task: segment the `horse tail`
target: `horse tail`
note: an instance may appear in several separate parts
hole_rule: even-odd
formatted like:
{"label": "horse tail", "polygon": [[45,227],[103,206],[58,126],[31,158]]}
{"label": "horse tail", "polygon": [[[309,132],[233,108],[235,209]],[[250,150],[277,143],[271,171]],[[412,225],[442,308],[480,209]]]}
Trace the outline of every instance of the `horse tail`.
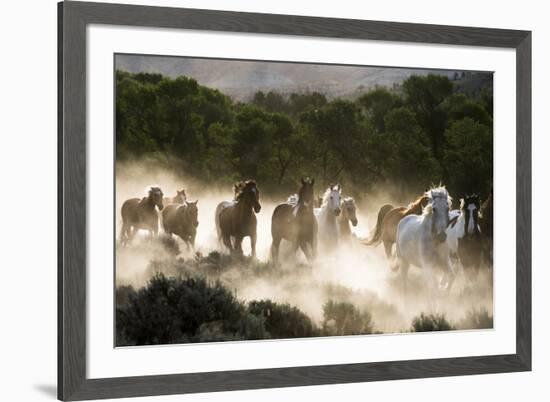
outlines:
{"label": "horse tail", "polygon": [[399,242],[396,242],[396,251],[390,264],[390,268],[392,272],[396,272],[399,270],[400,266],[400,253]]}
{"label": "horse tail", "polygon": [[378,245],[381,241],[383,225],[383,220],[386,215],[393,207],[391,204],[384,204],[380,209],[378,213],[376,225],[374,229],[374,234],[370,239],[364,240],[360,243],[369,246],[374,246]]}

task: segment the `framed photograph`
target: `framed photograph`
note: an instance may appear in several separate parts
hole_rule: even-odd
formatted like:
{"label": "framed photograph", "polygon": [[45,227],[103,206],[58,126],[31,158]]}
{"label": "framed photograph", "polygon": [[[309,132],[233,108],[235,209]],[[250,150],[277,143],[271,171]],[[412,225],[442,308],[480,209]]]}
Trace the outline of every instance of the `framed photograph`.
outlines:
{"label": "framed photograph", "polygon": [[531,369],[531,32],[525,31],[64,1],[59,6],[59,143],[58,398],[64,401],[524,371]]}

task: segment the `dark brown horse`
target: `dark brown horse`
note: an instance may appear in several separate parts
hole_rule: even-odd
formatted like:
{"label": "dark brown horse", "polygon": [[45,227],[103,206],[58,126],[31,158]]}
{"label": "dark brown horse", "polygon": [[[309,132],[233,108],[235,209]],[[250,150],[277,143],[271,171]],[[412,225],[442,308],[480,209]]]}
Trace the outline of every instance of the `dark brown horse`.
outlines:
{"label": "dark brown horse", "polygon": [[339,234],[340,240],[345,242],[351,240],[351,230],[349,224],[351,223],[354,227],[357,226],[358,222],[356,214],[356,205],[354,199],[351,197],[347,197],[342,200],[341,214],[338,218],[339,228]]}
{"label": "dark brown horse", "polygon": [[162,219],[164,230],[170,237],[173,233],[178,236],[187,244],[188,248],[194,248],[196,234],[199,223],[197,218],[198,214],[197,201],[193,202],[187,202],[184,204],[171,204],[166,206],[162,211]]}
{"label": "dark brown horse", "polygon": [[162,202],[166,205],[171,204],[182,204],[186,202],[187,198],[186,194],[185,189],[181,189],[183,190],[176,190],[176,195],[173,197],[164,197]]}
{"label": "dark brown horse", "polygon": [[120,236],[120,241],[122,245],[127,244],[135,235],[139,229],[147,230],[153,235],[157,235],[158,231],[158,214],[157,210],[163,210],[163,191],[158,187],[149,187],[147,196],[142,198],[134,198],[126,200],[122,205],[121,209],[122,221],[122,226]]}
{"label": "dark brown horse", "polygon": [[215,222],[219,241],[223,243],[231,252],[239,256],[243,255],[242,246],[243,237],[250,236],[252,256],[256,257],[257,224],[257,220],[255,214],[260,212],[261,208],[259,201],[259,192],[255,180],[247,180],[235,184],[234,189],[235,197],[234,201],[224,201],[218,204],[215,213]]}
{"label": "dark brown horse", "polygon": [[375,246],[383,242],[387,258],[392,258],[392,246],[396,241],[397,226],[403,217],[413,214],[420,215],[424,207],[430,201],[426,195],[423,195],[406,207],[394,207],[389,204],[385,204],[379,211],[376,225],[374,231],[374,235],[369,239],[361,243],[370,246]]}
{"label": "dark brown horse", "polygon": [[299,247],[303,252],[309,261],[316,256],[317,221],[314,215],[314,194],[313,189],[314,183],[314,179],[306,178],[302,178],[301,182],[302,184],[297,197],[290,197],[295,198],[294,202],[286,202],[278,205],[273,212],[271,225],[272,241],[271,252],[272,260],[277,264],[279,256],[279,247],[282,239],[289,240],[292,244],[294,254]]}
{"label": "dark brown horse", "polygon": [[463,234],[457,240],[457,255],[465,271],[471,278],[475,278],[478,272],[481,264],[483,245],[479,224],[480,202],[479,195],[473,194],[464,197],[461,201],[461,214],[463,218],[458,220],[464,225],[460,231]]}

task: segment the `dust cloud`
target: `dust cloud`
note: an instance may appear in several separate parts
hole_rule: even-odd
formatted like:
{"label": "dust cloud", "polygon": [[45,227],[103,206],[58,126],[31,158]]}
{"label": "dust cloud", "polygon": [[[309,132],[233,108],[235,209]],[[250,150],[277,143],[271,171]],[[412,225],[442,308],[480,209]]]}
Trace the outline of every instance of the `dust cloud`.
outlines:
{"label": "dust cloud", "polygon": [[[295,256],[290,255],[288,245],[281,245],[282,265],[276,268],[269,264],[271,240],[271,215],[276,205],[286,200],[286,196],[270,199],[261,193],[260,201],[262,208],[258,215],[257,264],[233,261],[221,272],[216,273],[216,278],[233,291],[239,299],[246,301],[267,299],[296,306],[319,324],[323,317],[323,305],[329,300],[350,302],[362,311],[368,311],[373,317],[375,332],[390,333],[410,330],[412,319],[422,312],[443,314],[450,322],[459,323],[470,311],[483,309],[493,316],[492,270],[483,267],[474,284],[459,269],[457,278],[450,292],[441,291],[437,298],[435,307],[428,305],[421,269],[410,268],[407,297],[403,295],[400,274],[391,271],[382,246],[368,247],[360,244],[359,239],[367,238],[376,221],[376,215],[381,204],[393,201],[380,191],[357,205],[358,226],[352,228],[354,236],[349,244],[341,244],[332,254],[325,254],[320,250],[316,261],[309,264],[300,252]],[[190,201],[198,200],[198,225],[195,250],[188,250],[182,240],[174,238],[177,246],[170,249],[161,241],[152,241],[145,232],[139,232],[130,245],[116,248],[116,286],[130,285],[136,288],[144,286],[155,272],[161,271],[168,275],[177,273],[173,268],[179,264],[217,251],[223,255],[229,253],[218,243],[214,220],[214,211],[219,202],[233,199],[232,188],[208,188],[198,181],[164,169],[119,162],[116,167],[116,234],[120,232],[121,223],[120,208],[125,199],[144,196],[146,187],[155,184],[161,187],[165,196],[173,197],[177,190],[184,188]],[[249,237],[244,239],[243,248],[245,255],[250,255]],[[205,273],[197,268],[197,275]]]}

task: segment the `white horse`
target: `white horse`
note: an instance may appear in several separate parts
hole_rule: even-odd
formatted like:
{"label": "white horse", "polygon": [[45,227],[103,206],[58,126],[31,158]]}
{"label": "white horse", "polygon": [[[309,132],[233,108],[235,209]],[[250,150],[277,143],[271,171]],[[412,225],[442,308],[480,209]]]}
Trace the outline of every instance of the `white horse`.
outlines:
{"label": "white horse", "polygon": [[400,220],[397,228],[396,245],[396,255],[394,263],[394,270],[400,269],[405,293],[407,286],[407,277],[409,266],[414,265],[422,269],[428,285],[430,303],[432,300],[432,294],[435,286],[434,275],[437,268],[443,268],[445,273],[440,282],[440,287],[450,290],[454,280],[455,276],[451,262],[449,249],[446,239],[446,230],[449,223],[449,210],[452,200],[445,187],[437,187],[425,192],[430,202],[423,210],[422,215],[409,215]]}
{"label": "white horse", "polygon": [[325,250],[332,250],[337,246],[339,229],[337,219],[341,211],[341,186],[337,184],[338,185],[330,185],[325,192],[322,198],[322,202],[321,207],[314,210],[318,225],[318,235],[319,243],[323,248]]}

